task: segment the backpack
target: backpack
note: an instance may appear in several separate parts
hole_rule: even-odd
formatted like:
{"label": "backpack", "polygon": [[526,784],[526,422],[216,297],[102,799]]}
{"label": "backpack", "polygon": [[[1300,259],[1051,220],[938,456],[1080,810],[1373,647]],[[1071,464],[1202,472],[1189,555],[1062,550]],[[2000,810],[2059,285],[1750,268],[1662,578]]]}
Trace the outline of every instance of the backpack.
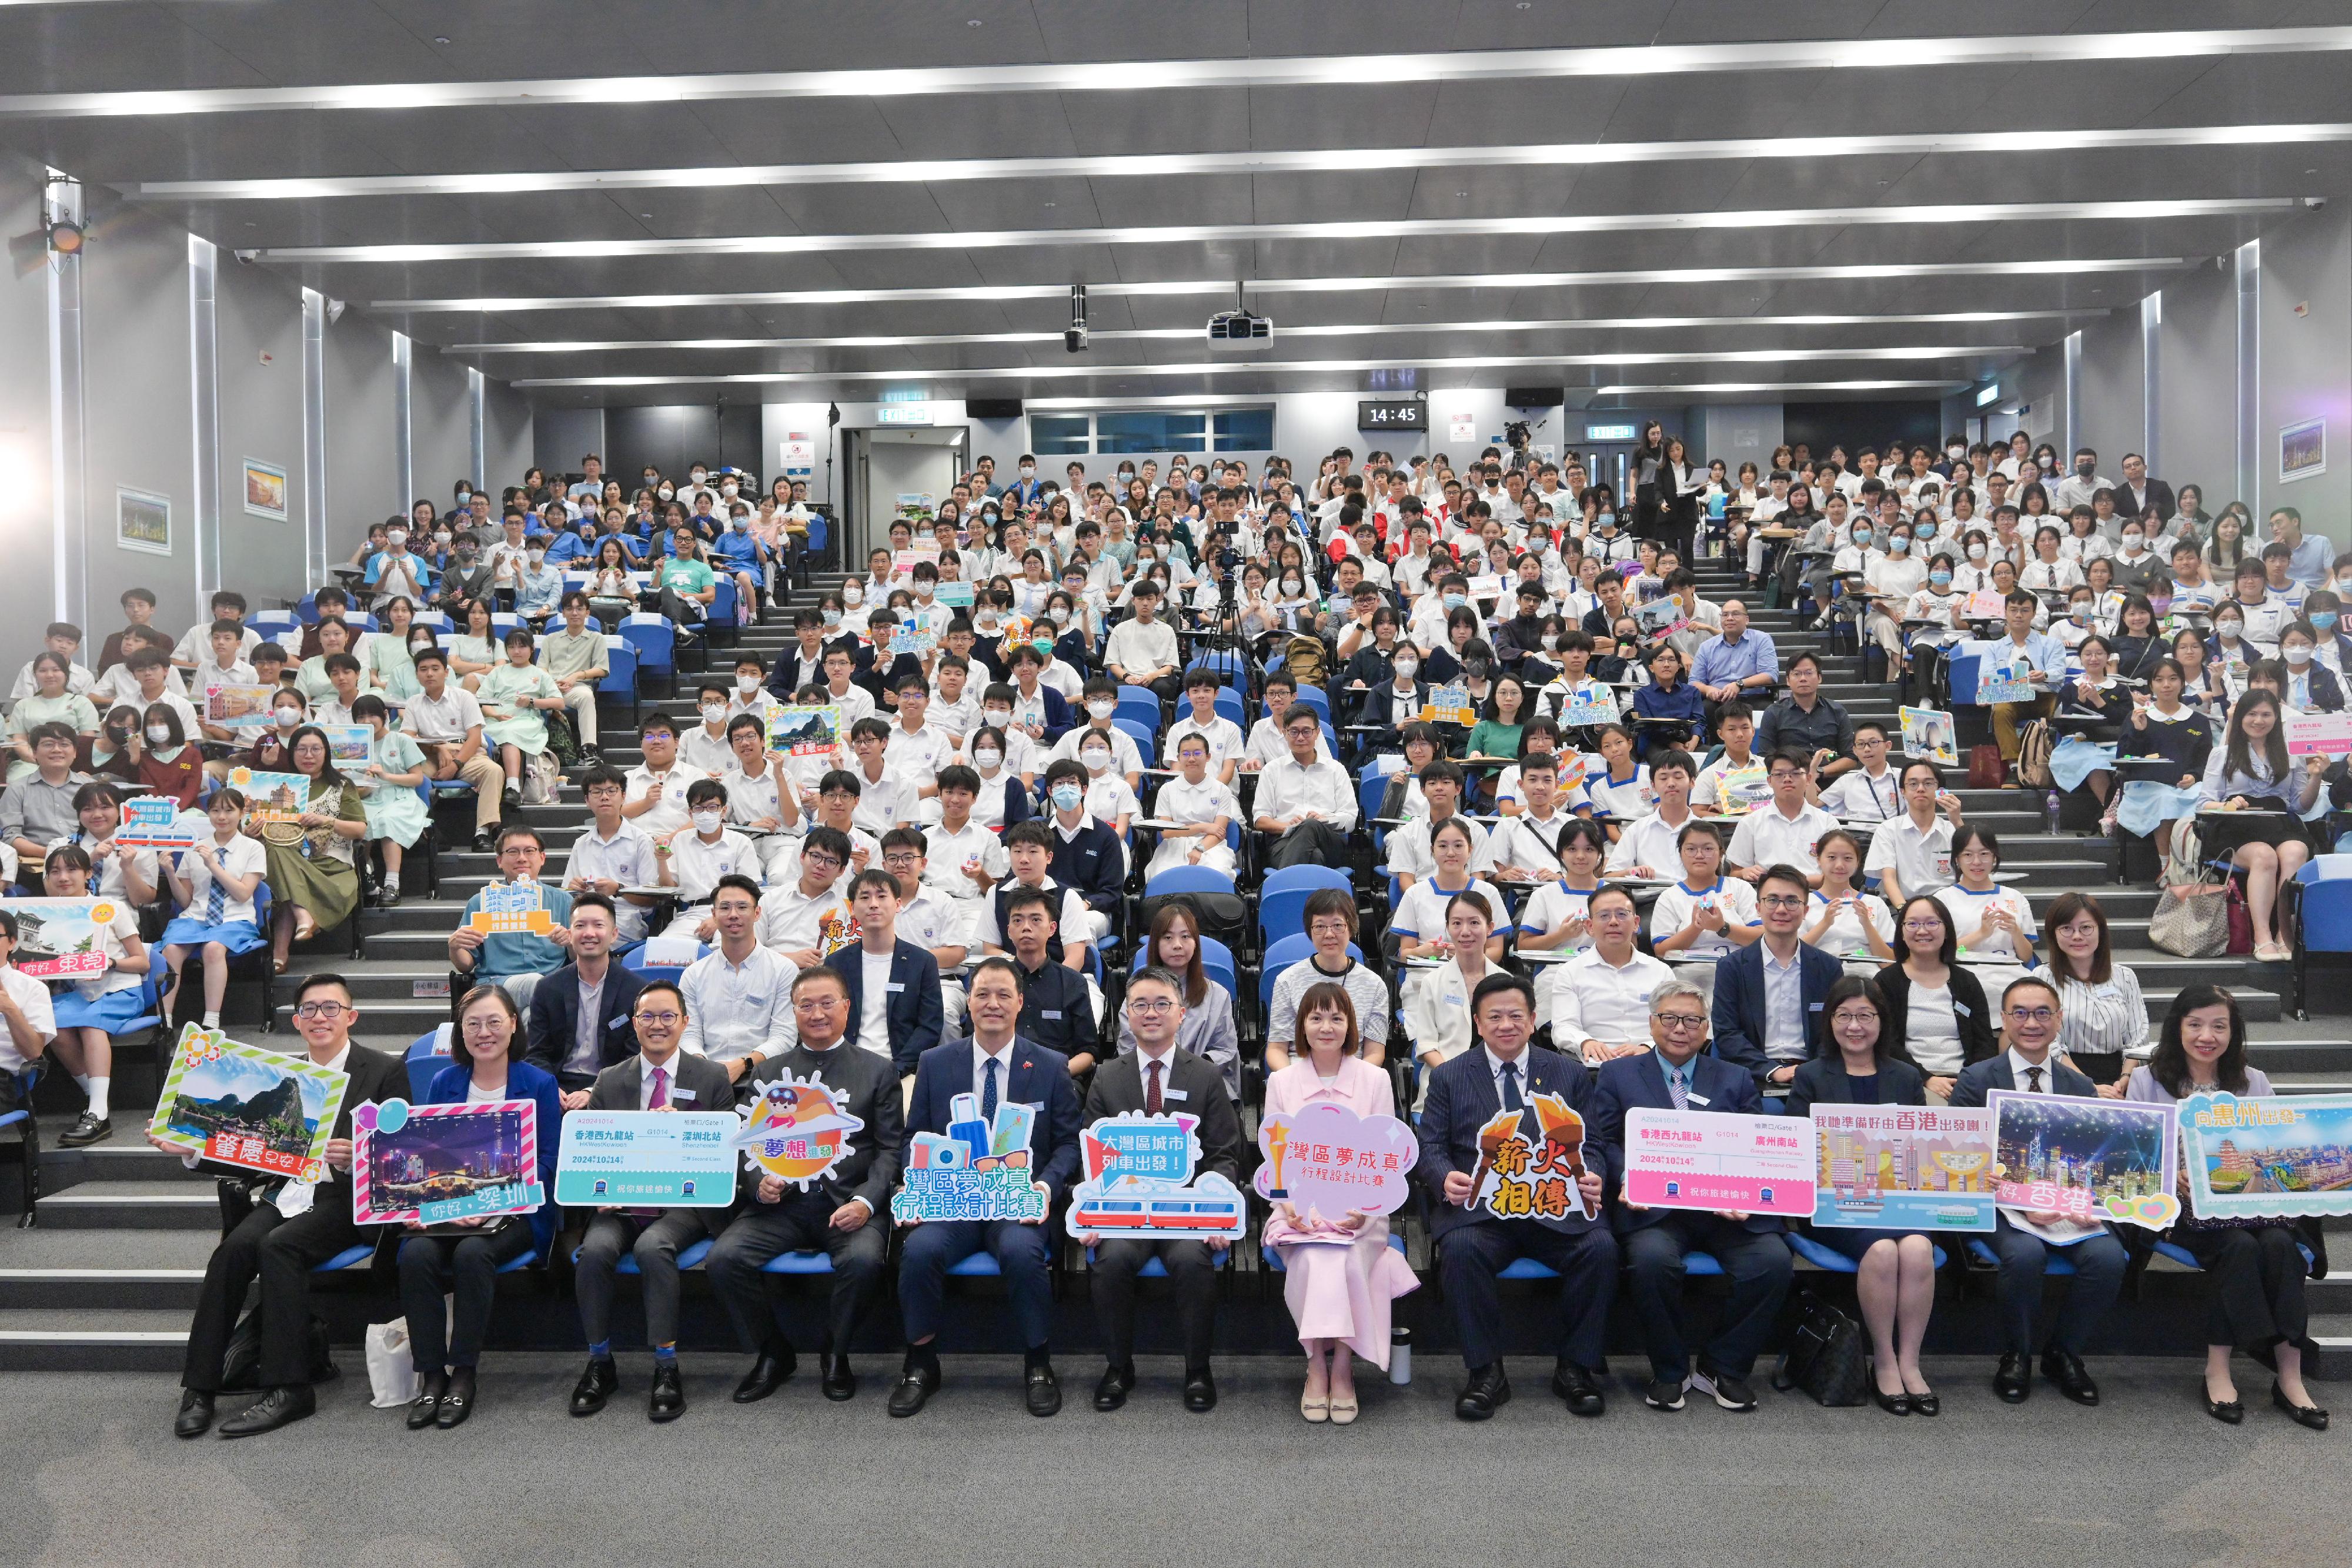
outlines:
{"label": "backpack", "polygon": [[1320,638],[1295,634],[1286,643],[1283,658],[1287,672],[1299,685],[1323,685],[1327,679],[1327,647]]}
{"label": "backpack", "polygon": [[2021,733],[2018,765],[2020,783],[2033,789],[2048,789],[2053,786],[2053,778],[2048,764],[2056,741],[2048,720],[2037,719],[2028,724]]}

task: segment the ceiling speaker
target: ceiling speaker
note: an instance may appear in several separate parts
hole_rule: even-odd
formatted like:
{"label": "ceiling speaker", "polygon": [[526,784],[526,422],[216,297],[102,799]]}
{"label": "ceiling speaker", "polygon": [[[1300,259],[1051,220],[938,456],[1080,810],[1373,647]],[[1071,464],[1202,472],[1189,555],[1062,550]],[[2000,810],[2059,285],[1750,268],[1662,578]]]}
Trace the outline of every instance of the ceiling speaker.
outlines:
{"label": "ceiling speaker", "polygon": [[1506,387],[1503,400],[1507,406],[1516,408],[1543,408],[1559,406],[1566,397],[1564,385],[1547,386],[1522,386]]}
{"label": "ceiling speaker", "polygon": [[966,415],[970,419],[998,421],[1021,418],[1024,413],[1024,403],[1020,398],[969,398],[965,399]]}

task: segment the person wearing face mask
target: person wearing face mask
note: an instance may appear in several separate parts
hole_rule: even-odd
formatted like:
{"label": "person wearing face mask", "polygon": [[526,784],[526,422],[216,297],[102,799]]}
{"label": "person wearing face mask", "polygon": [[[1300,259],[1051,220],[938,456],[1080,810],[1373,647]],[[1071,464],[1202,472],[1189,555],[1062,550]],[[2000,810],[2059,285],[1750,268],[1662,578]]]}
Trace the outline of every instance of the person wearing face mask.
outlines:
{"label": "person wearing face mask", "polygon": [[538,631],[556,615],[563,592],[563,572],[549,560],[551,539],[545,533],[533,533],[526,539],[522,558],[512,565],[513,612]]}
{"label": "person wearing face mask", "polygon": [[2097,455],[2092,448],[2083,447],[2075,452],[2071,472],[2056,485],[2050,497],[2054,509],[2063,514],[2070,514],[2075,507],[2091,505],[2095,492],[2103,489],[2113,491],[2114,482],[2097,474]]}
{"label": "person wearing face mask", "polygon": [[1049,754],[1054,760],[1077,760],[1087,745],[1107,746],[1112,754],[1111,766],[1133,790],[1140,785],[1142,759],[1135,740],[1112,723],[1118,711],[1118,686],[1108,676],[1096,676],[1085,685],[1086,723],[1063,735]]}
{"label": "person wearing face mask", "polygon": [[1928,575],[1928,564],[1913,552],[1913,528],[1898,525],[1888,533],[1885,554],[1864,569],[1864,588],[1870,607],[1864,632],[1885,653],[1892,679],[1908,674],[1899,622],[1906,607],[1925,584]]}
{"label": "person wearing face mask", "polygon": [[2281,694],[2284,703],[2302,713],[2336,713],[2345,708],[2344,686],[2337,677],[2315,658],[2320,632],[2309,621],[2297,621],[2282,631],[2280,642],[2280,659],[2286,671],[2286,684]]}

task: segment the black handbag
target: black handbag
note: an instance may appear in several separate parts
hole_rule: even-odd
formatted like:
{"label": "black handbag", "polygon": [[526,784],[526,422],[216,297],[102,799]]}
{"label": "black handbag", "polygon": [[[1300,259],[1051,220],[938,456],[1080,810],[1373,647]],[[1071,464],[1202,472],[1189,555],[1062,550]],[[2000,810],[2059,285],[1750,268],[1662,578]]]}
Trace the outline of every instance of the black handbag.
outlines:
{"label": "black handbag", "polygon": [[1861,1406],[1866,1401],[1868,1343],[1861,1326],[1843,1312],[1807,1291],[1800,1295],[1798,1322],[1772,1379],[1775,1389],[1801,1388],[1824,1406]]}

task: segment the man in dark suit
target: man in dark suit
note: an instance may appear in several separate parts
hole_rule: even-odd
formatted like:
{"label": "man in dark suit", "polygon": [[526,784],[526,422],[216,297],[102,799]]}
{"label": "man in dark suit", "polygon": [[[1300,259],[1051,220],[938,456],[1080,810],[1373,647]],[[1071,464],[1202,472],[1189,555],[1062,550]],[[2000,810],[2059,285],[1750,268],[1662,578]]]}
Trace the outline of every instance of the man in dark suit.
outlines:
{"label": "man in dark suit", "polygon": [[793,703],[803,687],[824,685],[824,630],[821,612],[814,607],[803,607],[794,613],[795,643],[780,653],[765,684],[767,691],[781,702]]}
{"label": "man in dark suit", "polygon": [[[922,1053],[940,1042],[945,1026],[938,963],[929,949],[897,939],[894,925],[902,902],[897,879],[877,866],[860,873],[851,883],[851,902],[862,936],[859,943],[829,955],[824,965],[842,978],[849,997],[848,1030],[853,1043],[893,1064],[899,1076],[914,1071]],[[886,988],[880,1005],[870,1006],[869,977],[881,977]]]}
{"label": "man in dark suit", "polygon": [[1759,878],[1757,898],[1764,936],[1757,942],[1738,949],[1718,962],[1712,1006],[1713,1055],[1749,1071],[1759,1092],[1769,1085],[1787,1085],[1801,1064],[1823,1048],[1823,1004],[1830,987],[1843,974],[1839,959],[1801,940],[1812,892],[1802,873],[1791,866],[1776,863]]}
{"label": "man in dark suit", "polygon": [[2173,489],[2167,482],[2147,476],[2146,458],[2137,453],[2126,455],[2122,461],[2122,481],[2114,486],[2116,517],[2125,521],[2137,522],[2152,506],[2160,522],[2168,522],[2178,509]]}
{"label": "man in dark suit", "polygon": [[[234,1201],[224,1190],[225,1211],[244,1200],[247,1211],[226,1232],[210,1258],[188,1337],[175,1435],[187,1439],[202,1435],[213,1423],[229,1338],[253,1281],[259,1278],[261,1350],[257,1376],[265,1391],[257,1402],[220,1424],[220,1436],[233,1437],[266,1433],[312,1414],[310,1270],[362,1239],[353,1222],[351,1181],[352,1113],[358,1106],[407,1094],[406,1067],[398,1058],[351,1043],[350,1034],[358,1016],[348,983],[340,975],[319,973],[303,977],[295,1001],[295,1023],[311,1062],[344,1072],[349,1080],[326,1152],[329,1175],[314,1186],[258,1176],[249,1170],[204,1164],[226,1180],[244,1184]],[[195,1168],[204,1163],[152,1136],[150,1142]]]}
{"label": "man in dark suit", "polygon": [[[2063,1023],[2060,998],[2047,980],[2026,976],[2011,982],[1999,1004],[2010,1050],[1963,1068],[1949,1100],[1954,1108],[1982,1108],[1991,1090],[2093,1098],[2098,1091],[2091,1080],[2052,1054]],[[1995,1393],[2006,1403],[2021,1403],[2030,1396],[2033,1347],[2042,1339],[2036,1323],[2048,1258],[2062,1249],[2020,1226],[2019,1220],[2044,1228],[2067,1225],[2058,1214],[2000,1209],[1990,1244],[1999,1258],[1998,1299],[2008,1343],[1994,1377]],[[2098,1403],[2098,1389],[2080,1359],[2089,1335],[2119,1294],[2129,1257],[2112,1231],[2104,1228],[2062,1249],[2075,1271],[2041,1359],[2042,1373],[2071,1400],[2089,1406]]]}
{"label": "man in dark suit", "polygon": [[929,1221],[904,1226],[898,1293],[908,1343],[904,1368],[887,1406],[893,1417],[917,1415],[941,1381],[934,1341],[945,1316],[946,1271],[965,1258],[985,1249],[997,1260],[1024,1344],[1025,1404],[1032,1415],[1048,1417],[1060,1410],[1061,1396],[1050,1361],[1051,1287],[1048,1270],[1053,1217],[1078,1167],[1078,1105],[1066,1058],[1015,1035],[1022,1002],[1022,973],[1009,959],[991,958],[977,966],[967,987],[971,1039],[932,1048],[919,1063],[908,1119],[908,1134],[947,1134],[955,1095],[975,1094],[982,1119],[992,1124],[997,1106],[1009,1100],[1035,1109],[1027,1167],[1047,1192],[1046,1216],[1039,1221]]}
{"label": "man in dark suit", "polygon": [[[677,1355],[679,1253],[697,1240],[723,1231],[730,1210],[707,1207],[635,1209],[604,1205],[591,1222],[575,1262],[575,1291],[590,1360],[571,1397],[571,1413],[581,1417],[599,1413],[619,1385],[611,1344],[610,1316],[615,1270],[625,1250],[635,1258],[640,1274],[647,1333],[656,1356],[648,1416],[656,1423],[675,1420],[684,1409]],[[733,1111],[735,1091],[724,1066],[678,1050],[687,1022],[683,993],[668,980],[654,980],[639,990],[635,1019],[639,1052],[599,1073],[585,1108],[590,1111]]]}
{"label": "man in dark suit", "polygon": [[888,1225],[886,1208],[902,1163],[903,1124],[899,1077],[886,1057],[857,1048],[845,1032],[857,1011],[848,984],[835,968],[803,969],[791,987],[798,1044],[759,1072],[824,1083],[838,1111],[865,1124],[847,1137],[849,1152],[819,1181],[795,1189],[775,1176],[754,1169],[742,1177],[745,1202],[707,1258],[707,1272],[745,1349],[756,1353],[756,1362],[732,1395],[738,1404],[764,1399],[793,1374],[795,1356],[778,1298],[762,1269],[775,1257],[791,1250],[824,1250],[834,1270],[825,1351],[822,1352],[823,1393],[835,1402],[853,1398],[858,1386],[847,1356],[852,1333],[882,1283]]}
{"label": "man in dark suit", "polygon": [[[1622,1200],[1614,1220],[1630,1269],[1633,1298],[1646,1337],[1653,1374],[1644,1402],[1658,1411],[1680,1410],[1686,1387],[1697,1387],[1727,1411],[1751,1411],[1757,1404],[1748,1379],[1790,1283],[1793,1266],[1777,1218],[1763,1215],[1644,1207]],[[1752,1076],[1704,1052],[1709,1021],[1704,997],[1693,983],[1675,977],[1660,983],[1649,1001],[1654,1051],[1613,1059],[1601,1069],[1586,1146],[1604,1161],[1608,1177],[1622,1185],[1625,1113],[1637,1108],[1755,1115],[1761,1106]],[[1684,1256],[1694,1249],[1713,1254],[1732,1282],[1717,1334],[1691,1364],[1683,1317]]]}
{"label": "man in dark suit", "polygon": [[572,961],[547,977],[534,989],[526,1024],[526,1061],[557,1077],[566,1110],[585,1107],[597,1075],[638,1052],[633,1016],[642,978],[612,958],[618,935],[617,915],[612,900],[597,893],[575,894],[570,921]]}
{"label": "man in dark suit", "polygon": [[[1432,1199],[1430,1227],[1444,1294],[1454,1314],[1469,1375],[1454,1406],[1461,1420],[1486,1420],[1511,1395],[1502,1359],[1503,1311],[1496,1279],[1516,1259],[1532,1258],[1561,1277],[1554,1391],[1580,1416],[1601,1416],[1606,1406],[1600,1383],[1607,1316],[1616,1291],[1618,1246],[1601,1217],[1605,1179],[1597,1162],[1570,1169],[1581,1148],[1552,1140],[1531,1096],[1552,1095],[1580,1117],[1588,1115],[1593,1083],[1581,1064],[1528,1043],[1538,1022],[1533,988],[1524,977],[1496,973],[1481,981],[1471,998],[1474,1048],[1433,1071],[1419,1127],[1422,1155],[1416,1173]],[[1539,1196],[1548,1186],[1565,1198],[1565,1207],[1538,1207],[1525,1218],[1500,1218],[1474,1203],[1493,1164],[1481,1134],[1507,1111],[1517,1115],[1516,1130],[1554,1167],[1496,1174]]]}
{"label": "man in dark suit", "polygon": [[[1200,1149],[1195,1176],[1213,1172],[1239,1186],[1243,1144],[1241,1126],[1220,1069],[1176,1044],[1185,1012],[1183,979],[1156,965],[1139,971],[1129,982],[1124,1006],[1138,1048],[1103,1065],[1093,1077],[1082,1122],[1136,1113],[1192,1116]],[[1210,1365],[1218,1265],[1229,1248],[1172,1235],[1164,1239],[1110,1238],[1092,1242],[1093,1288],[1108,1364],[1093,1396],[1097,1411],[1121,1408],[1134,1383],[1133,1355],[1135,1281],[1143,1265],[1157,1256],[1175,1284],[1185,1364],[1183,1398],[1187,1409],[1200,1414],[1214,1408],[1216,1394]]]}

